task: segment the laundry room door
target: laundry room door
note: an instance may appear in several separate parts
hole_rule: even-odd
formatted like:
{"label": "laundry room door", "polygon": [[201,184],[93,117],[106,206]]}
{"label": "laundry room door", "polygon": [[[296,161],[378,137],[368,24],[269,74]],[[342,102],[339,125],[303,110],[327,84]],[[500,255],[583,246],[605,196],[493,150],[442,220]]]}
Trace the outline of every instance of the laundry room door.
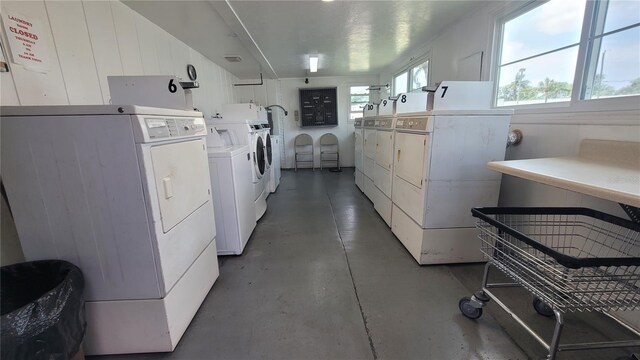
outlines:
{"label": "laundry room door", "polygon": [[162,222],[163,231],[166,233],[210,199],[210,180],[205,140],[199,139],[190,141],[155,146],[150,150]]}
{"label": "laundry room door", "polygon": [[377,131],[377,144],[378,144],[376,152],[376,163],[387,170],[391,170],[391,166],[393,161],[393,132],[389,131]]}
{"label": "laundry room door", "polygon": [[427,167],[425,156],[425,147],[429,147],[429,137],[425,134],[418,134],[397,132],[395,142],[395,174],[418,188],[423,188],[424,172],[425,165]]}

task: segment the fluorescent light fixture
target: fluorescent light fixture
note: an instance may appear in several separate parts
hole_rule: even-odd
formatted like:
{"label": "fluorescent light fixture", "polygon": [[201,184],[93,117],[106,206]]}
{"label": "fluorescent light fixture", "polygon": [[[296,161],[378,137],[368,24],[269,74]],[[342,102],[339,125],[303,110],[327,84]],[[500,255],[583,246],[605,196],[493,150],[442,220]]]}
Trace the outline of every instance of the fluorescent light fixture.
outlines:
{"label": "fluorescent light fixture", "polygon": [[318,56],[309,56],[310,72],[313,72],[311,73],[317,72],[318,68]]}
{"label": "fluorescent light fixture", "polygon": [[335,0],[322,0],[322,2],[332,2]]}

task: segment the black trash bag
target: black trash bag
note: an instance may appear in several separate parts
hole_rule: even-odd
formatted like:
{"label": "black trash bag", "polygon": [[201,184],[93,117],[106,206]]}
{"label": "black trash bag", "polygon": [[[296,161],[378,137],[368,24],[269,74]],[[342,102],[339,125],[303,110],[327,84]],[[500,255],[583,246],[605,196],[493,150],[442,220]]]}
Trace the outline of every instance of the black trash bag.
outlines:
{"label": "black trash bag", "polygon": [[54,260],[43,260],[0,267],[0,297],[1,359],[70,359],[79,351],[86,329],[84,302],[83,296],[84,284],[83,276],[79,268],[69,262]]}

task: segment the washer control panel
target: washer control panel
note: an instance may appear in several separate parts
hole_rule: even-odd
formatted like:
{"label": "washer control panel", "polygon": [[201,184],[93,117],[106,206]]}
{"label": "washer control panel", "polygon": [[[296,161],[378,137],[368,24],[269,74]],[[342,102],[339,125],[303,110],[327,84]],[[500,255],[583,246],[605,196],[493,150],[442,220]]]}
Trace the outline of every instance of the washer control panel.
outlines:
{"label": "washer control panel", "polygon": [[376,120],[372,119],[368,120],[364,120],[364,127],[375,127],[376,123]]}
{"label": "washer control panel", "polygon": [[408,117],[406,118],[398,118],[396,122],[395,128],[398,129],[414,130],[423,131],[428,131],[431,117]]}

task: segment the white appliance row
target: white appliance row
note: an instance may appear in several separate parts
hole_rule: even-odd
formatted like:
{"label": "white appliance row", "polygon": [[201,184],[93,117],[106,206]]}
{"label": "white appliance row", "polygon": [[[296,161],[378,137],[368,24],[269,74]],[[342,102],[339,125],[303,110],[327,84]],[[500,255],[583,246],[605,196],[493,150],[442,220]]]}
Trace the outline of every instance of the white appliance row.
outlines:
{"label": "white appliance row", "polygon": [[2,108],[2,175],[26,260],[59,259],[70,261],[80,267],[84,275],[87,325],[84,348],[87,355],[167,351],[174,349],[219,274],[215,239],[216,233],[205,138],[206,130],[201,112],[132,106],[100,105],[96,106],[26,106]]}
{"label": "white appliance row", "polygon": [[355,126],[354,135],[354,163],[355,167],[354,176],[356,186],[360,189],[360,191],[364,192],[364,127],[363,129],[364,122],[363,118],[356,118],[354,122],[354,128]]}
{"label": "white appliance row", "polygon": [[374,204],[376,210],[419,264],[474,262],[482,260],[481,254],[473,243],[477,235],[470,209],[477,206],[497,206],[501,177],[485,168],[486,162],[504,159],[507,138],[512,111],[490,109],[491,82],[463,82],[445,81],[433,92],[400,94],[396,101],[382,100],[378,116],[363,123],[363,191]]}
{"label": "white appliance row", "polygon": [[[197,88],[197,82],[182,82],[174,76],[122,76],[108,78],[112,101],[116,103],[135,103],[143,105],[47,106],[2,107],[2,175],[26,260],[63,259],[81,267],[85,280],[87,330],[84,341],[84,353],[90,355],[173,351],[219,274],[217,254],[241,254],[257,222],[266,209],[266,196],[276,189],[280,176],[278,159],[274,162],[266,112],[253,104],[235,104],[225,108],[229,121],[206,125],[201,112],[185,110],[193,108],[190,88]],[[268,174],[274,174],[275,184],[271,185]]]}
{"label": "white appliance row", "polygon": [[267,206],[266,199],[270,193],[276,191],[280,179],[279,138],[271,136],[266,110],[261,106],[251,103],[229,104],[223,106],[222,117],[207,121],[209,158],[213,191],[213,201],[217,211],[216,224],[219,234],[217,239],[219,255],[238,255],[242,253],[257,222],[265,213]]}

